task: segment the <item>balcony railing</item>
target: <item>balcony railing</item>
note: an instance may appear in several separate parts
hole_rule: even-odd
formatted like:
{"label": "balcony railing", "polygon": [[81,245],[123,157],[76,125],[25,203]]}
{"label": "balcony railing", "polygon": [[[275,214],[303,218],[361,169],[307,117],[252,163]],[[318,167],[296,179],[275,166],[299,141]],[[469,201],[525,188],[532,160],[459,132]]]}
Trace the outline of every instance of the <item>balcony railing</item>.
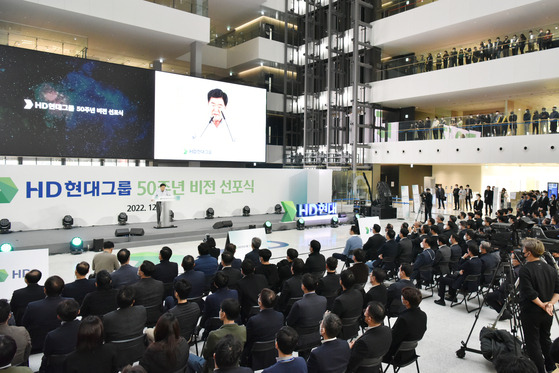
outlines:
{"label": "balcony railing", "polygon": [[208,0],[144,0],[146,1],[165,6],[179,10],[195,14],[206,17],[208,17]]}
{"label": "balcony railing", "polygon": [[[530,120],[523,121],[524,113],[518,111],[516,122],[511,120],[511,115],[484,114],[473,116],[445,117],[434,120],[421,120],[384,123],[383,128],[375,136],[375,141],[380,142],[412,141],[421,140],[442,140],[468,138],[519,136],[557,133],[557,125],[559,117],[559,112],[550,110],[545,116],[549,119],[541,119],[541,113],[535,111],[529,113]],[[537,118],[533,117],[537,112]]]}

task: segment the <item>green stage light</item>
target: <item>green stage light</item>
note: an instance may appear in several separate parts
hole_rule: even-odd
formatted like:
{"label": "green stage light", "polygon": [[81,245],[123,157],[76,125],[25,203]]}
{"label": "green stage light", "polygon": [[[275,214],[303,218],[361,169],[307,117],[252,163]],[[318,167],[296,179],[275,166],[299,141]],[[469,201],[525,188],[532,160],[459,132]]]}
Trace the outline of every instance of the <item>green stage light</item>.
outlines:
{"label": "green stage light", "polygon": [[265,229],[265,233],[267,234],[271,234],[272,232],[272,223],[270,221],[266,221],[263,225],[263,226]]}
{"label": "green stage light", "polygon": [[13,246],[12,245],[8,243],[3,243],[5,244],[0,245],[0,252],[10,252],[14,250]]}
{"label": "green stage light", "polygon": [[70,252],[73,254],[81,254],[83,251],[83,240],[79,237],[75,237],[71,240],[70,245]]}
{"label": "green stage light", "polygon": [[332,228],[337,228],[339,224],[339,220],[337,216],[333,216],[335,217],[332,217],[330,224]]}

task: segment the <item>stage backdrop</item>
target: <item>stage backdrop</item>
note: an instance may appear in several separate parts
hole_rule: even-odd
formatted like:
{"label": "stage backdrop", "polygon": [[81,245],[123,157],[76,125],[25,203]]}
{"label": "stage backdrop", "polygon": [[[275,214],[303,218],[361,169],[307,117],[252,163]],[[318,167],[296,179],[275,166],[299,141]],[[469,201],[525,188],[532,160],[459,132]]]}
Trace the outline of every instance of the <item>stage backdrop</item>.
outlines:
{"label": "stage backdrop", "polygon": [[[297,204],[315,200],[316,196],[307,194],[322,193],[321,202],[332,202],[323,199],[326,195],[331,196],[331,170],[314,171],[279,169],[191,168],[137,167],[84,167],[62,166],[5,166],[0,169],[0,218],[8,218],[12,223],[12,230],[27,230],[60,228],[62,219],[66,215],[72,215],[75,225],[83,226],[116,224],[119,212],[127,212],[129,223],[156,221],[155,204],[150,200],[160,184],[165,182],[177,200],[170,202],[175,219],[204,218],[206,209],[213,207],[216,217],[242,215],[242,208],[248,204],[252,214],[273,213],[275,204],[284,201],[292,201]],[[329,194],[308,186],[317,184],[312,178],[320,178],[321,188],[330,187]]]}

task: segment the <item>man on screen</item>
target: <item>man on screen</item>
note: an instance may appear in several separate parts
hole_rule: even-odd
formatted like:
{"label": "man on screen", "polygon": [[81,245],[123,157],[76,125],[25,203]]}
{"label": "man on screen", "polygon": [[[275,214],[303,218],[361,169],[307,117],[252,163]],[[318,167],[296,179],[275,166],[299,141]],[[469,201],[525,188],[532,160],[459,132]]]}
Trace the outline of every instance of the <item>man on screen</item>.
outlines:
{"label": "man on screen", "polygon": [[234,139],[232,135],[224,112],[228,103],[228,95],[220,89],[216,88],[209,91],[207,95],[210,119],[205,125],[197,139],[210,139],[213,141],[226,140],[234,142]]}

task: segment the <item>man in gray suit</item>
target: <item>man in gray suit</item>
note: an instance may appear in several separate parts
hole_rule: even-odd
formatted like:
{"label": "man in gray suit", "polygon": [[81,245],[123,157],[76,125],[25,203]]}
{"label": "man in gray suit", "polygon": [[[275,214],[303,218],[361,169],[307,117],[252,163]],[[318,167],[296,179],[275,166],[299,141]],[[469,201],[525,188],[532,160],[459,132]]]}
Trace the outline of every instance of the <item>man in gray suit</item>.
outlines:
{"label": "man in gray suit", "polygon": [[15,366],[23,363],[27,363],[31,349],[31,339],[29,334],[24,327],[16,326],[9,326],[8,322],[11,316],[10,305],[6,299],[0,299],[0,335],[7,335],[12,337],[16,342],[17,350],[11,364]]}
{"label": "man in gray suit", "polygon": [[162,312],[162,306],[164,295],[164,286],[162,282],[154,279],[151,277],[155,270],[155,265],[153,262],[145,260],[140,267],[138,271],[140,278],[138,282],[132,285],[136,292],[135,298],[136,300],[136,304],[146,306],[147,316],[146,327],[154,327]]}

